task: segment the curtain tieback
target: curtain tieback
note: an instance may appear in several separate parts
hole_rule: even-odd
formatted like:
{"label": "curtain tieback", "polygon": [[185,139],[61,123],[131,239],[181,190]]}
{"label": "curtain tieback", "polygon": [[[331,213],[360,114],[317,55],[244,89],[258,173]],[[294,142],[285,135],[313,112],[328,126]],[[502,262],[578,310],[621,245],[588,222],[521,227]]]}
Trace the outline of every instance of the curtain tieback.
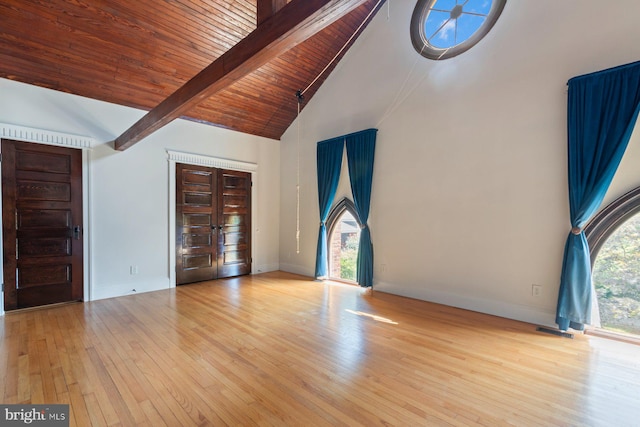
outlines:
{"label": "curtain tieback", "polygon": [[571,233],[575,235],[579,235],[582,231],[582,229],[578,227],[574,227],[571,229]]}
{"label": "curtain tieback", "polygon": [[321,226],[319,227],[325,226],[325,222],[323,221],[321,221],[319,225]]}
{"label": "curtain tieback", "polygon": [[368,225],[367,224],[364,224],[360,225],[361,230],[365,230],[363,229],[368,228]]}

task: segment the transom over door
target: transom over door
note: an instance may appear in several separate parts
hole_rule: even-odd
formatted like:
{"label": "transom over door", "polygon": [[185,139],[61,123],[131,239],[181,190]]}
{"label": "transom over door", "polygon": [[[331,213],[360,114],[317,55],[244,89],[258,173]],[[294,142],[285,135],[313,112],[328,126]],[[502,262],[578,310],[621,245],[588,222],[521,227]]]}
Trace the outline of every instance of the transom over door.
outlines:
{"label": "transom over door", "polygon": [[246,274],[251,273],[251,220],[251,173],[242,172],[199,166],[176,164],[176,284],[182,284]]}
{"label": "transom over door", "polygon": [[2,139],[2,181],[3,271],[5,288],[4,299],[5,310],[10,310],[83,299],[82,180],[82,150],[7,140]]}

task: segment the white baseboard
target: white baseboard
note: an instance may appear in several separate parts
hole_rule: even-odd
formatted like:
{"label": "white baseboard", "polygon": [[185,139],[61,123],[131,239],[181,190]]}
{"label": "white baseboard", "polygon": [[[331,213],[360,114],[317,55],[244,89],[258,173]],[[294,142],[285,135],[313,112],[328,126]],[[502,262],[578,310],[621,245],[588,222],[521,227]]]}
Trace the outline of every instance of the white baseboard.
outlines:
{"label": "white baseboard", "polygon": [[97,285],[92,289],[91,296],[91,301],[122,296],[167,289],[170,289],[170,282],[168,278],[160,278],[156,280],[133,282],[125,284],[107,285]]}
{"label": "white baseboard", "polygon": [[[404,289],[382,282],[377,282],[373,285],[375,290],[392,294],[469,310],[539,325],[555,328],[555,313],[532,307],[516,304],[509,304],[502,302],[425,289]],[[92,290],[92,300],[97,300],[165,289],[170,289],[170,283],[166,277],[158,280],[115,285],[97,286]],[[293,264],[282,263],[278,264],[267,264],[259,266],[257,273],[279,270],[305,276],[313,277],[313,272],[301,266]],[[4,315],[4,310],[0,306],[0,316]]]}
{"label": "white baseboard", "polygon": [[[169,280],[165,278],[158,280],[132,283],[120,285],[103,286],[96,286],[92,291],[92,301],[116,297],[135,294],[155,291],[169,288]],[[0,307],[0,317],[5,315],[3,307]]]}
{"label": "white baseboard", "polygon": [[382,282],[376,282],[373,289],[383,292],[464,309],[542,326],[556,327],[555,320],[555,313],[547,311],[534,307],[508,303],[480,298],[426,289],[405,289]]}
{"label": "white baseboard", "polygon": [[287,272],[292,273],[309,277],[314,277],[316,271],[310,270],[304,267],[296,264],[280,263],[279,266],[279,270]]}
{"label": "white baseboard", "polygon": [[271,264],[264,264],[258,265],[256,266],[254,274],[258,274],[268,272],[277,271],[281,268],[279,263],[273,263]]}

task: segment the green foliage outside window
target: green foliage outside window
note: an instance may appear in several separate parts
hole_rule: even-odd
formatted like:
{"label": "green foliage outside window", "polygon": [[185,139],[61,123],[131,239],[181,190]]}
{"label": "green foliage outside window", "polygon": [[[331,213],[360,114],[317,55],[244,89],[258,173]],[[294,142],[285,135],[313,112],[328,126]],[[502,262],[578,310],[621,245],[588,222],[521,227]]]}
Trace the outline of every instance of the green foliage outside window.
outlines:
{"label": "green foliage outside window", "polygon": [[354,234],[349,236],[341,250],[340,267],[340,275],[342,279],[356,281],[356,276],[357,258],[359,238],[358,234]]}
{"label": "green foliage outside window", "polygon": [[597,295],[602,327],[606,329],[640,335],[640,215],[636,215],[626,222],[607,239],[597,256],[593,270],[593,281]]}

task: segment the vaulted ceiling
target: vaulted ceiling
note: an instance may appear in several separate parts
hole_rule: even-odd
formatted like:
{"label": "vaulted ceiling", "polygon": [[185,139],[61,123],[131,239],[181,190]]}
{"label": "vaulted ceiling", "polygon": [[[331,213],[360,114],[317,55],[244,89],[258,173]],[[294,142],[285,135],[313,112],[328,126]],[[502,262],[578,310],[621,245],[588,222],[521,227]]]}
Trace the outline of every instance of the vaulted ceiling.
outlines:
{"label": "vaulted ceiling", "polygon": [[[254,30],[257,25],[257,0],[0,0],[0,77],[127,106],[151,110]],[[296,91],[304,89],[320,76],[305,93],[305,103],[310,99],[339,61],[330,62],[345,44],[352,44],[357,37],[349,40],[356,31],[363,32],[361,25],[382,2],[367,0],[360,6],[310,38],[242,77],[183,113],[185,118],[264,137],[279,139],[295,118],[297,111]],[[274,0],[274,5],[308,0]],[[331,63],[330,67],[321,75],[322,70]]]}

